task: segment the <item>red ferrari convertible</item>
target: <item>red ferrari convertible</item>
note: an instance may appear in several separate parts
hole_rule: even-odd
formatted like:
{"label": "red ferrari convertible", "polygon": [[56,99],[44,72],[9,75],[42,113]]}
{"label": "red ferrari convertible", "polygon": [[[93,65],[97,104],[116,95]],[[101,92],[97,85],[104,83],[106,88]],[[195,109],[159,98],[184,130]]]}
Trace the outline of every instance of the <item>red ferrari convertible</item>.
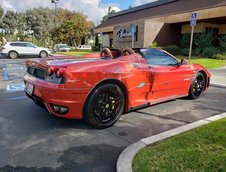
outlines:
{"label": "red ferrari convertible", "polygon": [[113,125],[120,117],[123,113],[172,99],[188,96],[193,99],[197,98],[209,87],[210,79],[210,73],[203,67],[197,64],[189,64],[183,59],[180,61],[168,53],[160,49],[148,48],[133,49],[127,48],[121,52],[104,48],[102,52],[94,54],[88,55],[82,58],[66,57],[51,57],[26,61],[27,71],[24,77],[25,86],[25,91],[28,97],[32,99],[36,104],[46,109],[51,114],[58,117],[77,119],[84,119],[95,128],[105,128]]}

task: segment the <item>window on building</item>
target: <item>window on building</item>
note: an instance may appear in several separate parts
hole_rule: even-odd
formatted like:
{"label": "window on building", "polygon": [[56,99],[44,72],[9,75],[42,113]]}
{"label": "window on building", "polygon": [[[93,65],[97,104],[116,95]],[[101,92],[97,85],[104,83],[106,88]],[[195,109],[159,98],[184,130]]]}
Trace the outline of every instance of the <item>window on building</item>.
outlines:
{"label": "window on building", "polygon": [[110,38],[110,48],[113,48],[113,38]]}

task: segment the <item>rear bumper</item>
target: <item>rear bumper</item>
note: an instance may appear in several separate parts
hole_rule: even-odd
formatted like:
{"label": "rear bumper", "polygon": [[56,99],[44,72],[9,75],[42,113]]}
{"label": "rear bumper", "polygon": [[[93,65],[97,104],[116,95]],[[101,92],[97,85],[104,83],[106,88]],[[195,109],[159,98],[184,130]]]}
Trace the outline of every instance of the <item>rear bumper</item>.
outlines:
{"label": "rear bumper", "polygon": [[[84,104],[87,96],[89,92],[89,89],[73,89],[65,88],[64,89],[65,85],[52,83],[39,79],[35,78],[29,74],[25,74],[24,78],[25,86],[25,91],[26,95],[30,98],[39,106],[47,110],[52,115],[64,118],[77,119],[82,119],[83,117],[82,113]],[[57,105],[61,106],[66,107],[68,108],[68,112],[66,114],[62,114],[56,113],[51,105]],[[33,93],[29,94],[26,88],[28,84],[32,84],[34,86]]]}

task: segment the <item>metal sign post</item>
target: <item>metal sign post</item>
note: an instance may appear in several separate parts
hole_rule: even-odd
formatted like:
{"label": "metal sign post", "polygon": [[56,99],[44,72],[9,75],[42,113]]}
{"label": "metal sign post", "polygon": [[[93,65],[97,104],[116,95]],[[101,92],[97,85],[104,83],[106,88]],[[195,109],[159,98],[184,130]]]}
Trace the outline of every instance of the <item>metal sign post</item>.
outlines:
{"label": "metal sign post", "polygon": [[197,13],[192,13],[190,24],[191,28],[191,36],[190,41],[189,56],[189,64],[191,60],[192,48],[193,42],[194,28],[196,26],[197,22]]}
{"label": "metal sign post", "polygon": [[55,4],[55,10],[54,23],[56,27],[56,23],[57,11],[57,3],[59,3],[59,0],[50,0],[52,1],[50,2]]}

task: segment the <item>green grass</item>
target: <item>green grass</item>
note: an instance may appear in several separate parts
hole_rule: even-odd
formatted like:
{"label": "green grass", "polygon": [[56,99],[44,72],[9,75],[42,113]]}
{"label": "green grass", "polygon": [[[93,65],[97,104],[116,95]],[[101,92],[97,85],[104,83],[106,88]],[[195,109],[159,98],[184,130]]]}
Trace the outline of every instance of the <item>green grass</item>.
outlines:
{"label": "green grass", "polygon": [[153,145],[142,150],[136,155],[133,161],[133,171],[136,172],[166,171],[190,172],[197,171],[206,171],[211,172],[222,171],[226,171],[226,119],[222,119],[202,127],[195,129],[183,134],[174,137]]}
{"label": "green grass", "polygon": [[[205,58],[192,57],[191,59],[191,63],[195,64],[199,64],[205,67],[206,68],[218,68],[223,66],[226,65],[226,60],[219,60],[215,59]],[[180,56],[176,57],[179,59],[183,58],[185,57]],[[188,61],[188,58],[185,59]]]}
{"label": "green grass", "polygon": [[93,51],[71,51],[69,52],[58,52],[56,53],[62,55],[75,56],[81,56],[93,53],[96,53]]}

